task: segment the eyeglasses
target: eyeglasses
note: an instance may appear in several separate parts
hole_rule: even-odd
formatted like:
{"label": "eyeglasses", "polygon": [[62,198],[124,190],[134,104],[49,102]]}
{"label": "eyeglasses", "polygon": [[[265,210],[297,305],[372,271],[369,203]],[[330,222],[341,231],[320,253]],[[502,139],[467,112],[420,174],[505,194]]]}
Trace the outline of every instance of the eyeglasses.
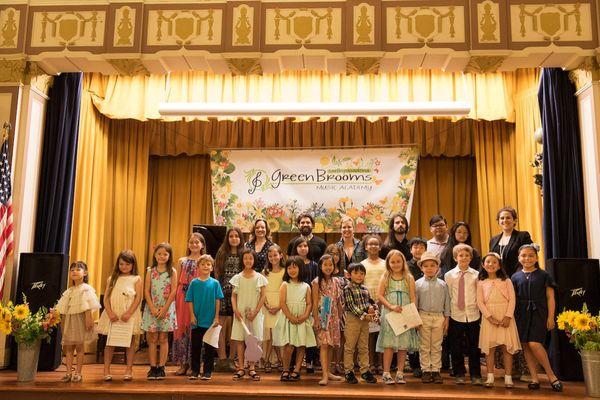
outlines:
{"label": "eyeglasses", "polygon": [[432,228],[442,228],[446,227],[446,224],[444,223],[439,223],[437,224],[431,225]]}

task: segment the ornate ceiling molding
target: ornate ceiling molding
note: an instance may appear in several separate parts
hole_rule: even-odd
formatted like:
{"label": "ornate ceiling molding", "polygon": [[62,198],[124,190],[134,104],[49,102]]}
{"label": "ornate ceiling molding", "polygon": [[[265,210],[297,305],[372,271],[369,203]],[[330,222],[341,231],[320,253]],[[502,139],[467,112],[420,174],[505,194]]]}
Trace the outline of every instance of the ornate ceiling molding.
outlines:
{"label": "ornate ceiling molding", "polygon": [[[520,67],[553,66],[574,69],[599,46],[596,0],[549,2],[538,0],[355,0],[333,2],[323,0],[279,2],[253,0],[168,2],[115,0],[104,4],[56,0],[52,6],[20,3],[0,5],[0,57],[38,62],[47,73],[79,70],[121,74],[162,73],[173,71],[198,71],[246,73],[274,73],[286,70],[318,68],[335,72],[364,73],[376,70],[380,72],[403,68],[437,68],[453,71],[513,70]],[[374,54],[381,58],[380,66],[376,67]]]}

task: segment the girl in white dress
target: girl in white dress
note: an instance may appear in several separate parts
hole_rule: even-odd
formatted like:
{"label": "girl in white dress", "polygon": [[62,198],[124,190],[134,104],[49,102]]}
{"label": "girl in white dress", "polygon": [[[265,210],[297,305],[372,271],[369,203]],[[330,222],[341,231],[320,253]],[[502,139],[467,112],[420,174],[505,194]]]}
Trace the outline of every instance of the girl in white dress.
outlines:
{"label": "girl in white dress", "polygon": [[280,347],[272,346],[272,336],[274,327],[281,310],[279,303],[279,290],[282,284],[285,271],[283,267],[285,264],[284,255],[279,245],[274,244],[269,247],[267,255],[269,261],[261,273],[267,278],[268,284],[266,287],[266,298],[263,312],[265,316],[264,325],[263,347],[264,353],[263,357],[264,363],[263,365],[265,373],[271,373],[271,361],[272,350],[274,349],[280,365],[282,361]]}
{"label": "girl in white dress", "polygon": [[[230,282],[233,287],[233,291],[231,301],[235,318],[233,319],[231,340],[236,341],[238,360],[237,370],[233,376],[234,380],[242,379],[245,373],[244,369],[244,362],[245,342],[246,334],[242,322],[246,324],[252,335],[256,337],[258,341],[262,341],[263,333],[263,324],[264,318],[262,310],[266,297],[266,293],[265,288],[268,283],[264,275],[258,273],[253,269],[254,265],[257,260],[257,255],[253,250],[245,249],[241,254],[242,258],[243,270],[232,278]],[[248,374],[252,380],[258,381],[260,378],[256,371],[254,362],[249,362],[249,369]]]}
{"label": "girl in white dress", "polygon": [[[133,379],[132,373],[133,361],[135,350],[133,340],[133,335],[141,335],[141,317],[140,306],[143,294],[143,287],[142,280],[138,273],[137,260],[132,250],[124,250],[118,255],[115,267],[107,283],[104,298],[104,310],[99,321],[98,330],[100,334],[108,335],[111,324],[120,321],[126,323],[132,319],[133,328],[131,343],[126,352],[127,364],[124,376],[125,382]],[[112,380],[110,368],[114,351],[114,346],[106,346],[104,353],[104,381]]]}
{"label": "girl in white dress", "polygon": [[[71,264],[69,268],[70,278],[73,284],[62,295],[57,305],[57,310],[61,314],[62,322],[61,324],[63,352],[65,353],[67,372],[61,380],[64,382],[80,382],[82,379],[82,368],[84,361],[84,343],[95,340],[96,336],[94,333],[94,323],[92,315],[92,311],[100,308],[100,304],[93,288],[88,283],[88,269],[86,264],[81,261],[76,261]],[[76,372],[71,374],[75,350],[77,354],[77,363]]]}

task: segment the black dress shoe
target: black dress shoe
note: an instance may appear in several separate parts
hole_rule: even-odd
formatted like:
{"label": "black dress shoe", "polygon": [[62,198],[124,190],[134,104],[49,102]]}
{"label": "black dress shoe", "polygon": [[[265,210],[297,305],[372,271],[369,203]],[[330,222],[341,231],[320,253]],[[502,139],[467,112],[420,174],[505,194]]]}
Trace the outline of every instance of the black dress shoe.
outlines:
{"label": "black dress shoe", "polygon": [[528,389],[531,390],[539,390],[540,388],[540,383],[538,382],[530,382],[528,385]]}
{"label": "black dress shoe", "polygon": [[552,389],[556,392],[562,392],[563,390],[563,386],[561,382],[557,379],[551,383]]}

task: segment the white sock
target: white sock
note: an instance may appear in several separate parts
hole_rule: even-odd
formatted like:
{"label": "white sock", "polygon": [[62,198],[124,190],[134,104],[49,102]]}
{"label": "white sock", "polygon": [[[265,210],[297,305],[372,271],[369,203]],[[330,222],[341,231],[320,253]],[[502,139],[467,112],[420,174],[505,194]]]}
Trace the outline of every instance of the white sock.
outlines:
{"label": "white sock", "polygon": [[505,384],[513,384],[512,377],[511,375],[505,375],[504,378]]}
{"label": "white sock", "polygon": [[488,373],[487,376],[487,381],[485,382],[489,383],[493,383],[494,381],[494,374],[492,373]]}

